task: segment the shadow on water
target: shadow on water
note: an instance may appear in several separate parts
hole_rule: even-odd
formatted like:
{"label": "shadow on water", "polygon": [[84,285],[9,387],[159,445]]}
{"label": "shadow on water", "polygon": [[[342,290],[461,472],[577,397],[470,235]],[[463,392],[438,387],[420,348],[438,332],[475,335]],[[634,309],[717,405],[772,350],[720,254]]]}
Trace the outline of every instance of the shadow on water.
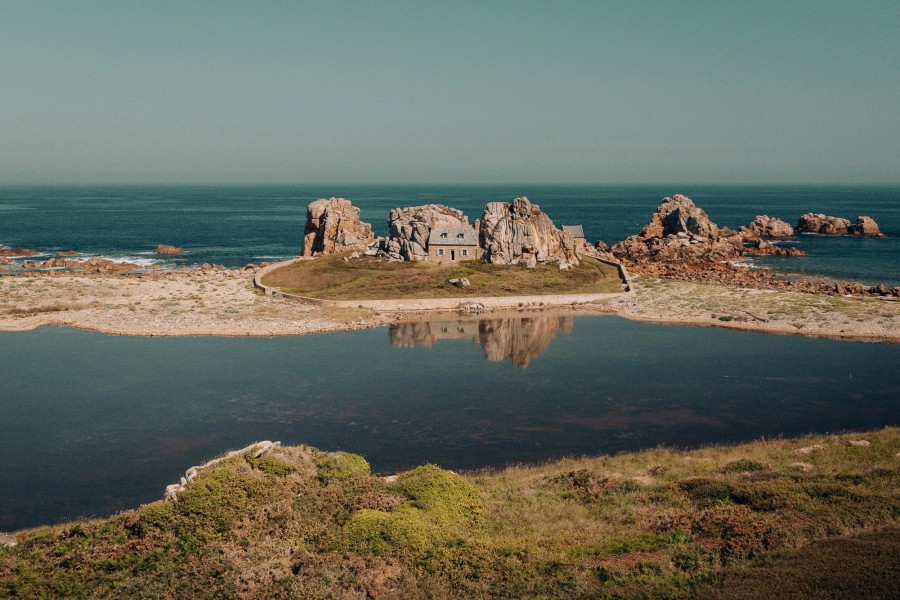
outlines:
{"label": "shadow on water", "polygon": [[147,338],[107,336],[89,332],[54,328],[0,334],[0,412],[3,416],[0,470],[0,531],[88,515],[104,514],[160,498],[164,488],[190,466],[256,440],[268,439],[364,454],[379,473],[393,472],[428,462],[459,470],[545,460],[568,455],[611,453],[663,445],[685,447],[774,436],[895,426],[900,409],[900,346],[854,343],[703,328],[637,323],[611,316],[515,315],[479,319],[422,321],[363,331],[279,338]]}

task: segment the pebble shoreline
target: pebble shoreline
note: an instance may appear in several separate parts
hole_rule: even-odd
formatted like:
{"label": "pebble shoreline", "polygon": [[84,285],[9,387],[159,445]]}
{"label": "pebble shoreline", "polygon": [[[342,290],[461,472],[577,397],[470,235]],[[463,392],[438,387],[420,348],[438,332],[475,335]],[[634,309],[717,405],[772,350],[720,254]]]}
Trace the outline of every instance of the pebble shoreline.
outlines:
{"label": "pebble shoreline", "polygon": [[[69,275],[54,277],[9,276],[0,278],[0,331],[25,331],[44,326],[72,327],[116,335],[151,336],[277,336],[365,329],[400,320],[413,320],[437,314],[427,308],[427,301],[417,301],[416,307],[426,309],[378,314],[375,310],[312,306],[285,298],[265,296],[253,287],[252,271],[219,269],[210,271],[176,271],[148,276],[98,275]],[[573,314],[613,314],[640,321],[723,327],[761,332],[872,341],[900,341],[900,301],[878,298],[842,297],[772,290],[749,289],[643,276],[634,281],[634,292],[594,303],[573,303],[564,296],[547,296],[543,306],[530,306],[522,310],[534,314],[547,310],[571,310]]]}

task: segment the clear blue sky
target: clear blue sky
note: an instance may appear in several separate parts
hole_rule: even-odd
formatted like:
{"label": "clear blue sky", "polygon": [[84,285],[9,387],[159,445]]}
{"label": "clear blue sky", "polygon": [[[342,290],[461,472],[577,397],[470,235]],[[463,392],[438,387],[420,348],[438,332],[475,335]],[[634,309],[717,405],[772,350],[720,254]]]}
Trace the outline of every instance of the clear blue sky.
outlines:
{"label": "clear blue sky", "polygon": [[758,1],[415,2],[81,1],[0,0],[0,183],[543,183],[900,183],[900,2]]}

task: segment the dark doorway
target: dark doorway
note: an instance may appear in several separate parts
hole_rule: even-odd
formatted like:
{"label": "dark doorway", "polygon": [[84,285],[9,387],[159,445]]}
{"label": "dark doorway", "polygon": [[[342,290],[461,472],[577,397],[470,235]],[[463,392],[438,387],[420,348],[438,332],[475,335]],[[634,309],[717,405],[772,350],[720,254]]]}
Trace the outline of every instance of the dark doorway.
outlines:
{"label": "dark doorway", "polygon": [[451,248],[451,260],[454,261],[456,260],[456,255],[455,250],[452,250]]}

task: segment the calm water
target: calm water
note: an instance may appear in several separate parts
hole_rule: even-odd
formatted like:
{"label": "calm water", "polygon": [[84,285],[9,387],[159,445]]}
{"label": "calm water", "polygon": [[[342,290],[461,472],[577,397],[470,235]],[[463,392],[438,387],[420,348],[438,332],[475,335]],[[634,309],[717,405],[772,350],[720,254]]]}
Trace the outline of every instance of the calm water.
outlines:
{"label": "calm water", "polygon": [[21,333],[0,333],[0,455],[0,531],[88,515],[103,515],[155,499],[189,466],[262,438],[356,452],[366,455],[378,472],[390,472],[430,461],[449,468],[464,469],[572,455],[613,452],[665,445],[686,447],[775,436],[897,425],[900,412],[900,346],[852,343],[698,328],[642,324],[613,317],[543,317],[405,324],[359,332],[272,339],[222,338],[132,338],[53,328]]}
{"label": "calm water", "polygon": [[[52,252],[75,249],[89,255],[121,257],[147,264],[180,265],[216,263],[232,266],[288,258],[298,253],[307,203],[319,197],[345,196],[361,207],[363,219],[373,224],[377,234],[385,234],[389,209],[435,201],[462,209],[473,219],[479,217],[485,202],[512,199],[523,194],[540,205],[558,225],[582,223],[589,240],[603,239],[611,244],[639,231],[665,196],[685,192],[721,226],[736,228],[761,214],[780,217],[794,225],[803,212],[823,212],[852,219],[862,214],[874,217],[891,238],[876,240],[802,235],[793,242],[809,254],[807,258],[767,258],[758,262],[783,270],[825,274],[872,283],[900,284],[900,187],[647,186],[330,186],[158,187],[0,187],[0,243]],[[161,259],[150,252],[159,243],[177,244],[188,251],[182,257]]]}

